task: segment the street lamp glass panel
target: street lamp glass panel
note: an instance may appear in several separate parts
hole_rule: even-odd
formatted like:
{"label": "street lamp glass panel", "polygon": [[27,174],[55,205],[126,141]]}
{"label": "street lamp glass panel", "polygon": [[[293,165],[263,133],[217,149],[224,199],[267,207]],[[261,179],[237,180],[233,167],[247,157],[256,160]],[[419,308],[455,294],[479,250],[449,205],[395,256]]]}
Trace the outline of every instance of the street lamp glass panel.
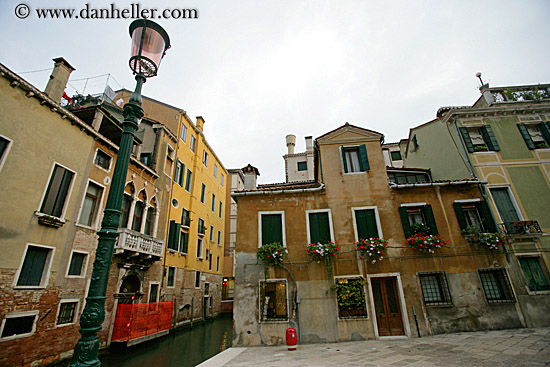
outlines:
{"label": "street lamp glass panel", "polygon": [[147,77],[156,76],[161,60],[164,55],[166,50],[170,47],[170,41],[168,36],[164,29],[154,22],[147,20],[141,19],[133,22],[130,26],[130,32],[132,39],[132,45],[130,63],[130,67],[134,73],[142,74]]}

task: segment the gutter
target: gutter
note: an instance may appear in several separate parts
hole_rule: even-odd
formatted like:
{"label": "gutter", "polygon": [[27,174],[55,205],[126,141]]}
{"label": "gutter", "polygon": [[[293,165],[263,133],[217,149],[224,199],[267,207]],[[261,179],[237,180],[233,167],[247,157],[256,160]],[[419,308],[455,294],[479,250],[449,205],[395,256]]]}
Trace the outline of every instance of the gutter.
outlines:
{"label": "gutter", "polygon": [[237,192],[231,193],[231,197],[247,196],[258,195],[274,194],[295,193],[316,192],[320,191],[325,190],[325,184],[322,182],[321,186],[313,188],[297,189],[292,189],[270,190],[261,190],[245,192]]}
{"label": "gutter", "polygon": [[400,184],[390,183],[390,188],[400,189],[401,188],[423,187],[446,186],[454,185],[471,184],[477,184],[484,185],[488,183],[487,181],[481,181],[478,179],[474,180],[463,181],[441,182],[416,183]]}

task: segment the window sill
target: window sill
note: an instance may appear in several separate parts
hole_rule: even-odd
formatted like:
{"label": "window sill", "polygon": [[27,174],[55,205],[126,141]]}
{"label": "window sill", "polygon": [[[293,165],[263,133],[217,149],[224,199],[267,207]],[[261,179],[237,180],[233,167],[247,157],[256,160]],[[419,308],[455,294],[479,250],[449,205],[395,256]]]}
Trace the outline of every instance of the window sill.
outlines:
{"label": "window sill", "polygon": [[51,227],[58,228],[62,227],[66,222],[67,221],[63,218],[55,217],[50,215],[38,212],[35,212],[35,214],[38,218],[38,223],[42,225]]}
{"label": "window sill", "polygon": [[0,342],[12,340],[22,338],[28,337],[33,335],[36,332],[33,332],[29,333],[21,334],[9,336],[0,338]]}
{"label": "window sill", "polygon": [[550,290],[534,291],[528,290],[528,295],[532,296],[539,295],[546,295],[550,294]]}
{"label": "window sill", "polygon": [[370,317],[366,316],[356,316],[354,317],[341,317],[343,318],[338,317],[337,320],[339,322],[358,321],[368,321]]}
{"label": "window sill", "polygon": [[33,290],[46,289],[46,286],[44,285],[39,285],[35,286],[14,286],[13,289],[16,290]]}
{"label": "window sill", "polygon": [[357,172],[342,172],[343,175],[354,175],[365,174],[369,171],[361,171]]}
{"label": "window sill", "polygon": [[85,275],[66,275],[66,278],[69,279],[85,279]]}
{"label": "window sill", "polygon": [[55,328],[59,328],[67,326],[70,326],[75,324],[74,320],[73,322],[61,324],[57,324],[55,327]]}
{"label": "window sill", "polygon": [[80,228],[94,231],[98,231],[100,229],[97,227],[93,227],[85,225],[79,223],[75,223],[75,227],[79,227]]}
{"label": "window sill", "polygon": [[440,308],[449,308],[455,306],[451,303],[452,304],[426,304],[425,302],[425,306],[427,307]]}
{"label": "window sill", "polygon": [[260,320],[260,323],[263,323],[268,324],[266,323],[273,324],[280,324],[287,323],[290,321],[287,319],[280,319],[275,320],[269,319],[267,320]]}

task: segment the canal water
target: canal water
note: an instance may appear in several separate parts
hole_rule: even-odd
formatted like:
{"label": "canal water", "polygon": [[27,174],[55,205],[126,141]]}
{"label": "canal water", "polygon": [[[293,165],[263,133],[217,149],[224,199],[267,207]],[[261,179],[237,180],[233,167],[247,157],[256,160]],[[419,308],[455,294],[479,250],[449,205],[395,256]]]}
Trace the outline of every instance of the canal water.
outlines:
{"label": "canal water", "polygon": [[192,329],[180,329],[177,333],[144,343],[120,350],[113,350],[108,354],[100,356],[102,367],[138,367],[142,366],[163,367],[194,367],[231,346],[232,336],[232,317],[222,317],[202,324],[195,324]]}

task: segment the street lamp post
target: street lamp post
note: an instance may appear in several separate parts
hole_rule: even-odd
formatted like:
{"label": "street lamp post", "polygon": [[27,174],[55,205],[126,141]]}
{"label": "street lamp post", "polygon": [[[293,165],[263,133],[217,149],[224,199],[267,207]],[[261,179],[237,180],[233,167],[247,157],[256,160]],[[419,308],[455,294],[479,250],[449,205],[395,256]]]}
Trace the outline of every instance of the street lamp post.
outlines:
{"label": "street lamp post", "polygon": [[147,78],[156,76],[160,62],[166,51],[170,46],[169,36],[162,27],[152,21],[144,19],[138,19],[130,24],[130,35],[132,39],[132,49],[130,61],[130,67],[135,75],[136,87],[129,101],[123,108],[123,130],[112,181],[100,229],[95,259],[85,307],[80,319],[80,331],[81,337],[75,346],[71,366],[100,367],[101,363],[98,358],[99,350],[99,340],[98,333],[105,318],[105,306],[106,292],[114,247],[115,242],[118,236],[118,231],[122,200],[132,147],[139,120],[143,117],[144,111],[141,105],[141,89]]}

